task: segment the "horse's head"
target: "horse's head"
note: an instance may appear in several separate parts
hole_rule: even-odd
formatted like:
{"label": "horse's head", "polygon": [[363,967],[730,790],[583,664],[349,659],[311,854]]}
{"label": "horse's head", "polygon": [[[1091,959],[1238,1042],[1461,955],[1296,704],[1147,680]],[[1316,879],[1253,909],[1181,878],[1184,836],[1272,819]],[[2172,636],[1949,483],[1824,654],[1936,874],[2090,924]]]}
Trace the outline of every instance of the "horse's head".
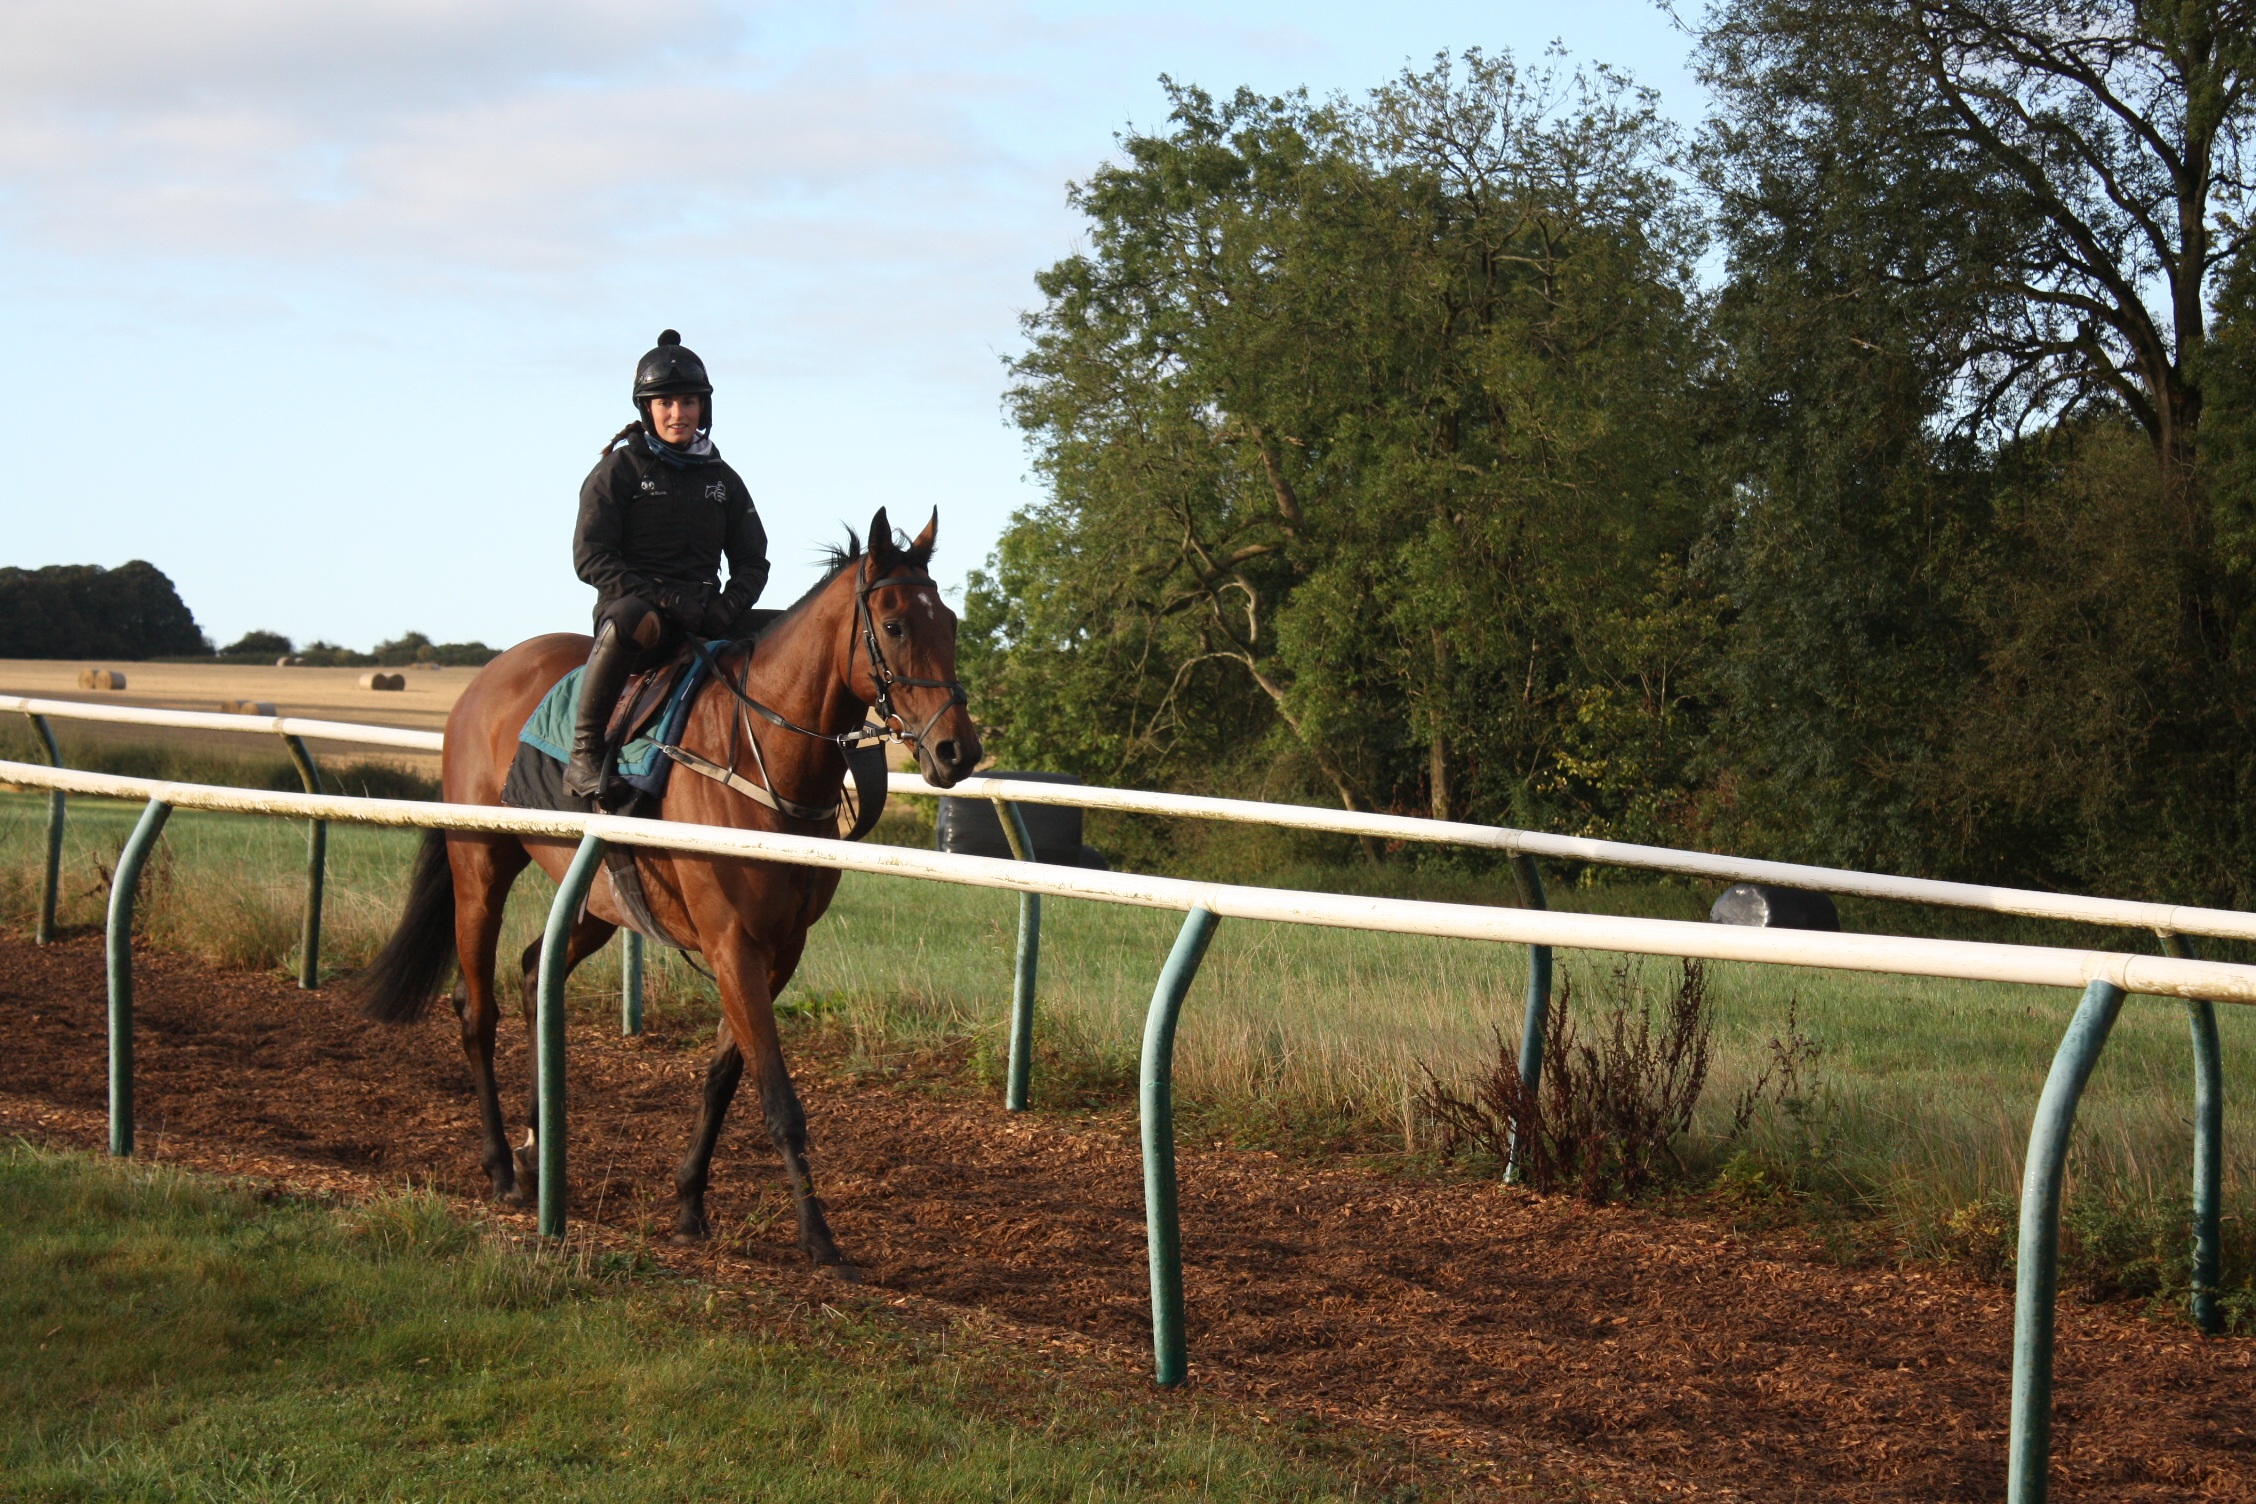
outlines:
{"label": "horse's head", "polygon": [[927,569],[936,536],[937,510],[922,532],[905,549],[897,546],[884,508],[872,520],[867,551],[855,573],[857,602],[848,654],[853,691],[912,745],[922,776],[935,787],[950,787],[975,769],[984,753],[961,687],[956,681],[956,615],[944,602]]}

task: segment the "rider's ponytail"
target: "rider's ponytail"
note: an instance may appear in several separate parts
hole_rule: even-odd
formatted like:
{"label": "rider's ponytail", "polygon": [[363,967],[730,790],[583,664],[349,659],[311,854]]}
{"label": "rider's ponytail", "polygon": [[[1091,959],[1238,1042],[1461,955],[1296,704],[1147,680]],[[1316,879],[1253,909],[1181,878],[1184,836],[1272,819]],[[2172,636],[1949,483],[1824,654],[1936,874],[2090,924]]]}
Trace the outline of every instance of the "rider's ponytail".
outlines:
{"label": "rider's ponytail", "polygon": [[603,445],[599,455],[606,456],[631,435],[645,432],[644,425],[639,419],[628,424]]}

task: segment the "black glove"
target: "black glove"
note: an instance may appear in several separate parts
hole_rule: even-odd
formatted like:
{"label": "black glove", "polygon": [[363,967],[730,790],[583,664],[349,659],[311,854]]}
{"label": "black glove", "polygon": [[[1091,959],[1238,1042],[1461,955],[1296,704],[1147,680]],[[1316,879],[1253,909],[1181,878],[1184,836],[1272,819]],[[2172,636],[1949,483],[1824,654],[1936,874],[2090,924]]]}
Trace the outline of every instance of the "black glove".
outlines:
{"label": "black glove", "polygon": [[684,631],[695,632],[701,630],[706,616],[714,603],[715,592],[712,586],[693,584],[668,584],[660,587],[655,596],[654,604],[674,623]]}
{"label": "black glove", "polygon": [[733,581],[706,609],[703,616],[703,631],[707,637],[735,640],[741,633],[746,612],[756,592]]}

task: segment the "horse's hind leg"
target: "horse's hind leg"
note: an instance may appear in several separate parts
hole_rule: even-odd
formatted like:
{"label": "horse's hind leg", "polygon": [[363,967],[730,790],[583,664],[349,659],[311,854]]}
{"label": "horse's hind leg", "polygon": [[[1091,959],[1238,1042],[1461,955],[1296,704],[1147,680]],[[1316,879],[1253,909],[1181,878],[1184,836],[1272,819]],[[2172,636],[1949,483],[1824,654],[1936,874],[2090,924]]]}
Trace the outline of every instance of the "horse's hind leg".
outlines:
{"label": "horse's hind leg", "polygon": [[[538,1178],[537,1138],[539,1106],[537,1043],[538,976],[544,939],[535,939],[521,955],[522,1011],[528,1038],[535,1041],[536,1063],[528,1078],[527,1130],[524,1143],[515,1151],[516,1178],[525,1200],[537,1196]],[[568,936],[565,972],[567,978],[578,965],[608,942],[617,927],[584,910]]]}
{"label": "horse's hind leg", "polygon": [[685,1243],[705,1238],[711,1230],[705,1207],[711,1161],[726,1115],[741,1080],[745,1060],[724,1018],[718,1029],[717,1048],[710,1059],[702,1083],[699,1112],[688,1149],[676,1170],[677,1224],[674,1240]]}
{"label": "horse's hind leg", "polygon": [[494,988],[496,950],[508,891],[530,858],[515,838],[454,835],[447,841],[456,890],[456,939],[462,974],[454,998],[461,1029],[462,1048],[471,1073],[481,1119],[481,1160],[496,1198],[513,1199],[517,1188],[493,1063],[499,1015]]}

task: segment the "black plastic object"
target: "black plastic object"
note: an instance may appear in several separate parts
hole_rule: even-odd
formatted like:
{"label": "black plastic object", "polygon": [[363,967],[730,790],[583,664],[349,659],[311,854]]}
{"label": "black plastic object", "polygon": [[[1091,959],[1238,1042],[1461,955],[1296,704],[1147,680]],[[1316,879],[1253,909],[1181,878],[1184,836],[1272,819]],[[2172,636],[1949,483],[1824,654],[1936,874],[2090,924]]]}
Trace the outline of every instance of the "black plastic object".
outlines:
{"label": "black plastic object", "polygon": [[1727,889],[1712,905],[1710,916],[1712,922],[1752,926],[1838,932],[1841,927],[1836,907],[1829,894],[1762,884],[1738,883]]}
{"label": "black plastic object", "polygon": [[[943,852],[1007,859],[1013,856],[994,803],[986,798],[944,796],[940,800],[935,832],[935,848]],[[1083,811],[1074,807],[1022,803],[1017,806],[1034,844],[1036,860],[1049,864],[1105,870],[1109,865],[1101,853],[1083,843]],[[1034,772],[1011,772],[996,770],[978,776],[1079,786],[1084,781],[1075,775]]]}

